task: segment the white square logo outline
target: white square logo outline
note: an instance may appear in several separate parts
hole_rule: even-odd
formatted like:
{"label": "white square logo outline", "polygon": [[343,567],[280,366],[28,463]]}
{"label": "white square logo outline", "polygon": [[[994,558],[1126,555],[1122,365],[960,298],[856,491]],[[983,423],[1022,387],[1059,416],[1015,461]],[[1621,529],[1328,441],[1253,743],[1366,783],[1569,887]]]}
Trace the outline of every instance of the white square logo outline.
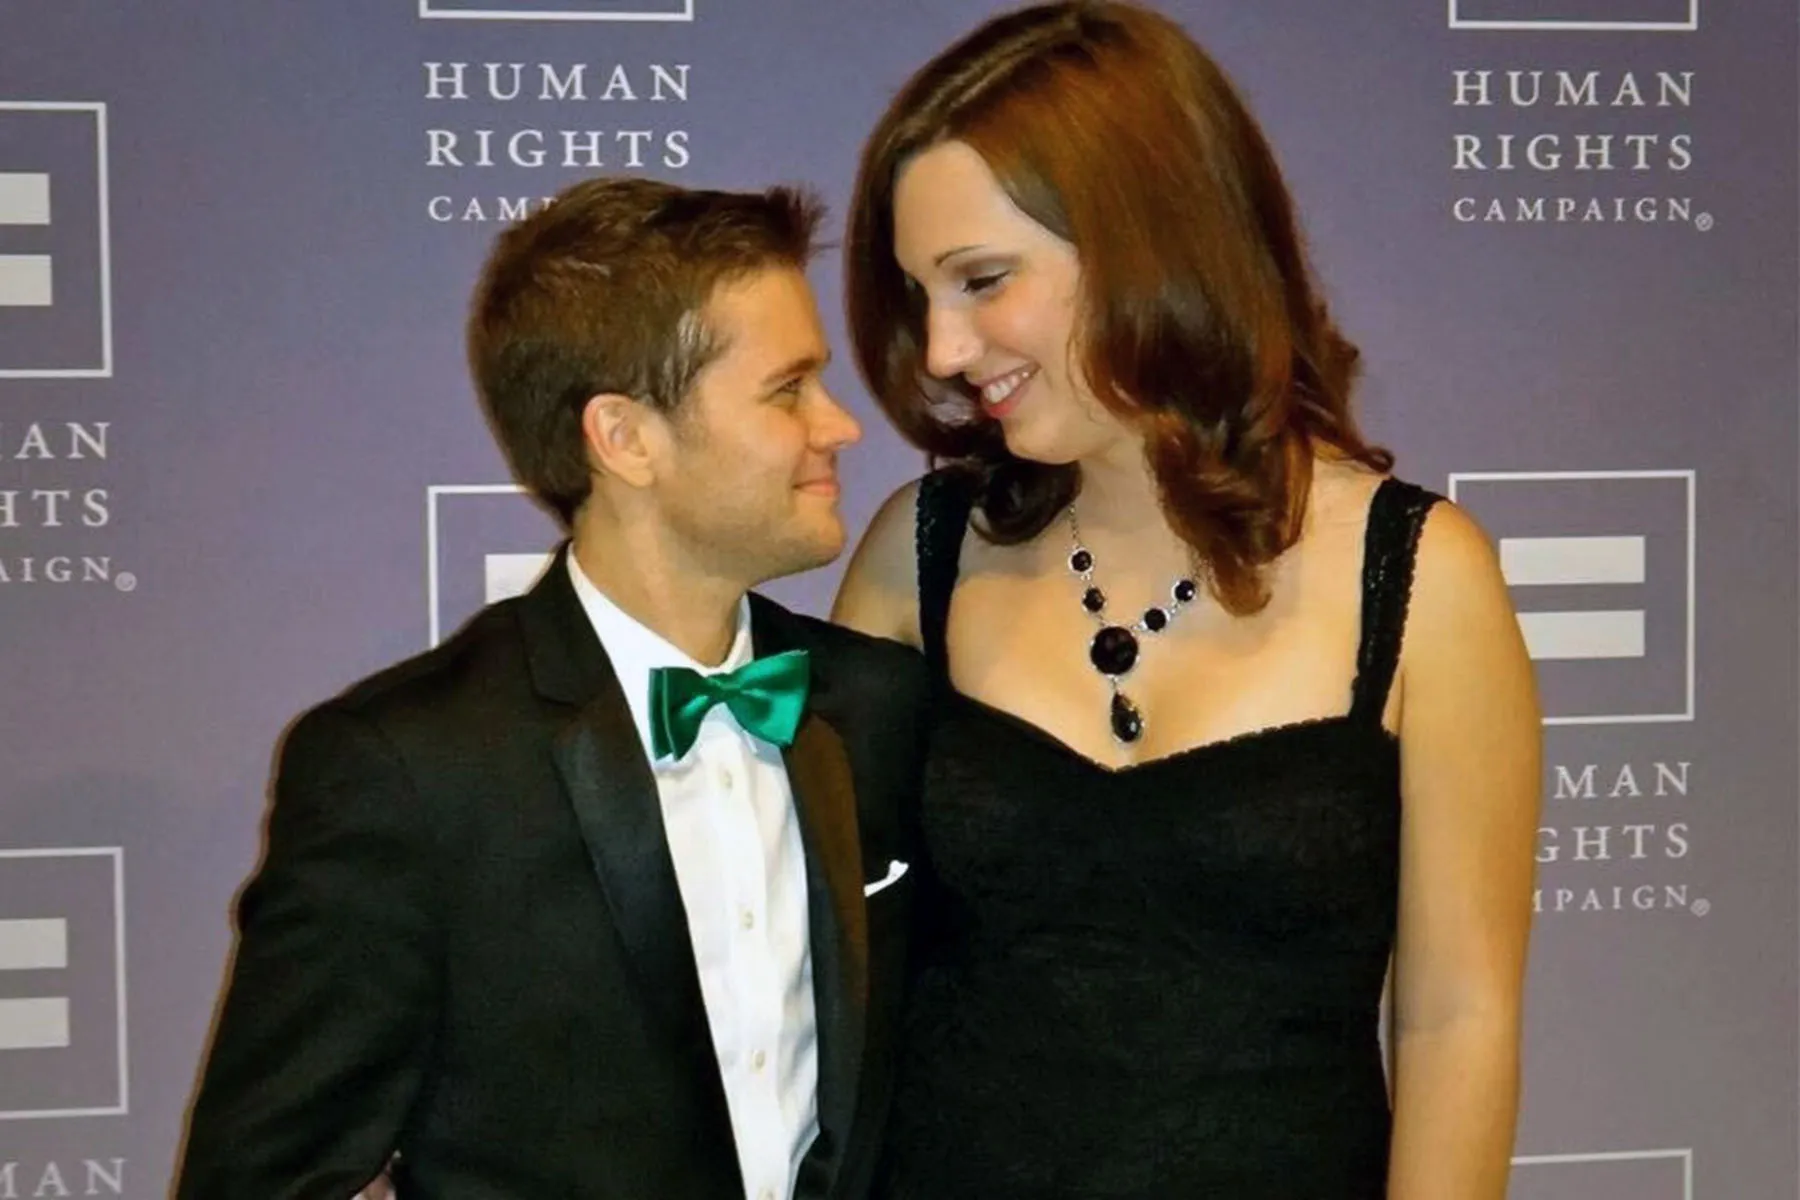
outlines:
{"label": "white square logo outline", "polygon": [[1697,471],[1693,469],[1663,469],[1659,470],[1574,471],[1525,472],[1521,471],[1453,472],[1448,475],[1447,498],[1458,503],[1458,483],[1548,482],[1679,479],[1685,481],[1686,505],[1685,598],[1686,602],[1684,683],[1685,699],[1683,711],[1677,713],[1591,714],[1543,717],[1544,726],[1588,725],[1592,726],[1679,723],[1694,722],[1696,709],[1696,635]]}
{"label": "white square logo outline", "polygon": [[529,494],[518,484],[464,484],[442,485],[435,484],[427,486],[427,520],[426,524],[427,592],[429,647],[436,647],[442,640],[440,545],[440,498],[447,496],[515,495],[523,497]]}
{"label": "white square logo outline", "polygon": [[61,101],[0,101],[0,112],[88,112],[93,114],[96,126],[98,206],[98,239],[101,309],[101,364],[97,367],[63,368],[0,368],[0,379],[111,379],[114,373],[110,219],[110,200],[107,105],[103,102]]}
{"label": "white square logo outline", "polygon": [[1524,18],[1500,20],[1484,20],[1461,17],[1460,11],[1463,0],[1448,0],[1448,27],[1452,30],[1505,31],[1620,32],[1664,32],[1668,33],[1695,32],[1699,29],[1699,0],[1688,0],[1688,15],[1684,21],[1618,21],[1540,18]]}
{"label": "white square logo outline", "polygon": [[442,9],[433,7],[434,0],[419,0],[419,18],[430,20],[541,21],[636,22],[685,23],[694,21],[694,0],[683,0],[680,11],[603,11],[581,12],[577,11]]}
{"label": "white square logo outline", "polygon": [[115,1105],[102,1107],[32,1110],[0,1110],[0,1121],[57,1119],[102,1116],[129,1115],[129,1059],[123,857],[123,848],[118,846],[52,848],[0,849],[0,861],[12,860],[102,857],[112,859],[112,891],[114,924],[115,988],[118,1052],[118,1099]]}
{"label": "white square logo outline", "polygon": [[1681,1161],[1683,1181],[1682,1200],[1694,1200],[1694,1153],[1692,1148],[1668,1148],[1633,1151],[1605,1151],[1515,1156],[1511,1160],[1513,1167],[1534,1167],[1615,1162],[1655,1161],[1672,1159]]}

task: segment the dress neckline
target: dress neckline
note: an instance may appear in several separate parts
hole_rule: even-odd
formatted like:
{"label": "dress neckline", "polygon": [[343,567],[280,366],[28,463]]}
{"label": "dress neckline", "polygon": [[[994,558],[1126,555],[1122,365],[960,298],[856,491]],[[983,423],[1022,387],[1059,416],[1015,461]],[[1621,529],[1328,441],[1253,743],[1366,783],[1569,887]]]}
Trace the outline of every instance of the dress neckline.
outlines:
{"label": "dress neckline", "polygon": [[964,693],[949,679],[946,634],[950,604],[959,573],[961,548],[975,499],[974,480],[965,472],[946,467],[922,479],[917,499],[916,546],[922,646],[939,687],[979,711],[1010,725],[1092,774],[1123,777],[1314,731],[1342,728],[1370,730],[1386,747],[1398,746],[1400,736],[1382,723],[1386,702],[1397,671],[1418,543],[1426,517],[1438,496],[1388,475],[1375,486],[1365,520],[1359,637],[1347,712],[1278,723],[1114,767],[1086,755],[1050,731],[1022,717]]}
{"label": "dress neckline", "polygon": [[[1113,766],[1091,757],[1046,728],[1017,714],[984,701],[951,685],[949,691],[953,698],[1015,729],[1083,767],[1091,773],[1107,777],[1125,777],[1169,765],[1191,761],[1300,734],[1337,727],[1370,728],[1352,711],[1299,719],[1260,727],[1185,747],[1146,759]],[[1385,744],[1398,745],[1398,735],[1378,722],[1371,727]]]}

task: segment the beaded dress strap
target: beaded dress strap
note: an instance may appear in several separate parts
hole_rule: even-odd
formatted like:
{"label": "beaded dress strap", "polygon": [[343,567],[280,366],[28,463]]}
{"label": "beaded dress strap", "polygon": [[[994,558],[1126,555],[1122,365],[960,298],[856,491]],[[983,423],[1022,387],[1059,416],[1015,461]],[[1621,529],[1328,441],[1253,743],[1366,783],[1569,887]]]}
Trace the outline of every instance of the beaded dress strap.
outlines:
{"label": "beaded dress strap", "polygon": [[1415,568],[1417,549],[1428,512],[1442,497],[1412,484],[1389,477],[1379,485],[1370,505],[1365,536],[1360,639],[1351,711],[1354,718],[1380,723],[1397,668],[1404,633]]}
{"label": "beaded dress strap", "polygon": [[952,594],[957,580],[961,547],[973,504],[973,490],[968,476],[949,470],[936,470],[921,479],[916,504],[916,545],[920,632],[923,649],[935,679],[947,678],[946,625]]}

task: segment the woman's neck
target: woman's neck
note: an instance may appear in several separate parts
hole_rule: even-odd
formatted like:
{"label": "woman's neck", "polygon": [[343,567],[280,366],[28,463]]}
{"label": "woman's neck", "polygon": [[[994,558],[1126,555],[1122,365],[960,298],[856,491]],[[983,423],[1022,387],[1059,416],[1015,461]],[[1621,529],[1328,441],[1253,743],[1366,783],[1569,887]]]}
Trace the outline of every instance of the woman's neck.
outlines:
{"label": "woman's neck", "polygon": [[1078,463],[1081,485],[1076,507],[1080,521],[1085,529],[1117,535],[1139,535],[1158,526],[1167,526],[1156,478],[1144,456],[1142,443],[1131,441]]}

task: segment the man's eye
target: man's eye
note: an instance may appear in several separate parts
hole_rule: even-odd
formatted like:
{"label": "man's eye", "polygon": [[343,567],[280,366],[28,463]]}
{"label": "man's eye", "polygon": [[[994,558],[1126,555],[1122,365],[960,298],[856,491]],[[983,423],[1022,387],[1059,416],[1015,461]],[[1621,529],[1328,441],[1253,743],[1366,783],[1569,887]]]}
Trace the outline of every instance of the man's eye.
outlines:
{"label": "man's eye", "polygon": [[805,377],[796,377],[779,386],[776,390],[778,394],[793,397],[798,397],[805,386]]}

